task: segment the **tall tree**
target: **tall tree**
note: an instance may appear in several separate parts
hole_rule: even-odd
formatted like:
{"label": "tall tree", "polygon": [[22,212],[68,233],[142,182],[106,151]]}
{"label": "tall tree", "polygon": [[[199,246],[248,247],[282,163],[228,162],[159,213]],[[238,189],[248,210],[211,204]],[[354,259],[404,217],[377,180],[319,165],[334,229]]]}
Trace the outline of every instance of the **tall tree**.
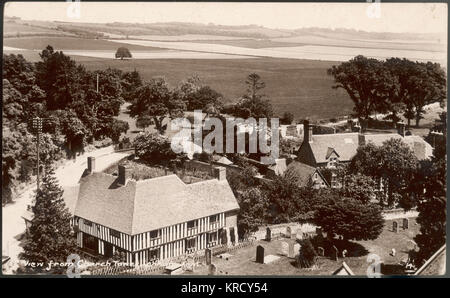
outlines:
{"label": "tall tree", "polygon": [[426,62],[428,63],[418,63],[419,73],[417,76],[411,76],[410,79],[411,83],[410,102],[414,106],[415,112],[416,127],[418,127],[419,123],[423,116],[425,105],[436,102],[443,104],[446,97],[446,76],[445,72],[438,63]]}
{"label": "tall tree", "polygon": [[122,61],[125,58],[132,58],[132,55],[128,48],[124,47],[119,47],[116,52],[115,54],[115,58],[120,58]]}
{"label": "tall tree", "polygon": [[370,203],[364,203],[355,199],[342,197],[336,192],[324,190],[317,193],[322,199],[317,207],[314,218],[314,222],[321,227],[328,235],[332,236],[335,234],[341,236],[346,240],[372,240],[377,238],[381,233],[383,228],[384,222],[380,206]]}
{"label": "tall tree", "polygon": [[245,238],[247,236],[251,233],[257,231],[259,227],[263,225],[266,221],[268,208],[269,203],[267,198],[263,192],[257,187],[251,187],[240,193],[237,198],[240,208],[238,216],[238,230],[241,238]]}
{"label": "tall tree", "polygon": [[187,110],[201,110],[206,112],[206,109],[213,107],[219,110],[221,109],[223,96],[219,93],[208,86],[203,86],[195,92],[189,96],[187,103]]}
{"label": "tall tree", "polygon": [[40,190],[38,190],[35,200],[35,204],[32,208],[33,214],[29,237],[26,241],[20,257],[31,262],[40,262],[47,264],[50,262],[66,262],[67,257],[76,251],[76,241],[70,222],[71,215],[66,207],[63,197],[63,191],[59,186],[55,177],[53,170],[49,168],[46,172]]}
{"label": "tall tree", "polygon": [[134,89],[135,90],[143,85],[143,82],[139,72],[135,69],[134,71],[128,72],[123,73],[122,78],[122,82],[123,96],[124,100],[128,102],[132,102],[133,98],[132,97],[134,93]]}
{"label": "tall tree", "polygon": [[349,166],[350,173],[360,173],[373,178],[377,181],[381,180],[384,185],[384,190],[388,199],[387,203],[392,206],[399,202],[400,195],[407,195],[405,192],[418,166],[418,160],[409,147],[399,139],[389,139],[380,146],[377,146],[372,143],[359,147]]}
{"label": "tall tree", "polygon": [[329,75],[333,76],[336,84],[332,87],[335,89],[340,88],[344,89],[355,104],[354,111],[358,117],[367,119],[373,112],[386,112],[389,108],[388,98],[390,98],[397,86],[396,77],[391,74],[381,61],[359,55],[352,59],[337,66],[334,66],[327,71]]}
{"label": "tall tree", "polygon": [[82,92],[82,82],[86,74],[84,67],[75,63],[69,56],[64,55],[62,51],[54,51],[53,47],[49,46],[40,53],[41,61],[36,63],[36,77],[38,86],[45,91],[46,95],[47,109],[52,110],[63,109],[75,100],[79,99],[79,93]]}
{"label": "tall tree", "polygon": [[164,78],[156,78],[145,84],[136,90],[133,103],[129,107],[131,117],[137,117],[147,115],[151,117],[156,128],[160,133],[164,133],[165,129],[163,126],[163,120],[167,117],[173,118],[182,116],[186,107],[184,103],[180,98],[177,93],[170,89]]}
{"label": "tall tree", "polygon": [[398,114],[404,111],[404,115],[408,120],[408,128],[410,125],[410,120],[412,119],[414,114],[413,110],[414,108],[412,104],[410,95],[412,87],[411,82],[411,77],[417,73],[417,65],[416,63],[405,58],[402,59],[398,58],[390,58],[385,61],[385,65],[391,74],[397,78],[396,82],[397,86],[394,90],[397,92],[392,92],[388,102],[392,113],[392,119],[394,122],[399,121]]}
{"label": "tall tree", "polygon": [[263,118],[271,118],[273,115],[273,108],[270,102],[262,92],[265,87],[265,83],[264,83],[259,75],[255,73],[251,73],[247,78],[245,82],[247,87],[246,93],[241,97],[237,103],[231,106],[226,108],[225,111],[232,114],[236,117],[247,118],[252,117],[256,119]]}
{"label": "tall tree", "polygon": [[377,198],[378,198],[377,188],[376,183],[371,177],[357,173],[358,174],[351,174],[345,176],[343,185],[340,191],[342,196],[352,198],[357,200],[363,203],[368,203]]}

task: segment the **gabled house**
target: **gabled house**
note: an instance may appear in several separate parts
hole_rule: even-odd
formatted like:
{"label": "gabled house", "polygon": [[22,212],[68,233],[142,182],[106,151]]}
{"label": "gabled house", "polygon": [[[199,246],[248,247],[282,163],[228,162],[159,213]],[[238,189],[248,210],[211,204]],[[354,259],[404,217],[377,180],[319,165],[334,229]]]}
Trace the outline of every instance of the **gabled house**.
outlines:
{"label": "gabled house", "polygon": [[221,167],[215,168],[216,179],[190,184],[186,184],[175,175],[171,175],[138,181],[133,180],[129,169],[123,166],[119,166],[118,176],[95,172],[95,159],[91,157],[88,161],[88,167],[78,185],[65,189],[64,194],[65,202],[73,216],[72,223],[76,230],[78,246],[89,253],[111,258],[117,251],[126,257],[126,263],[142,264],[173,257],[219,245],[237,242],[237,214],[239,206],[226,179],[226,170]]}
{"label": "gabled house", "polygon": [[298,186],[302,187],[306,187],[308,186],[312,187],[316,189],[330,187],[329,183],[327,181],[318,168],[312,167],[303,163],[298,162],[294,161],[289,164],[285,173],[285,177],[291,181],[295,182]]}
{"label": "gabled house", "polygon": [[433,150],[430,144],[425,141],[421,137],[412,135],[406,137],[404,124],[399,124],[398,133],[346,133],[326,134],[314,135],[312,132],[313,129],[308,120],[304,120],[304,139],[297,153],[297,160],[313,167],[326,167],[333,168],[337,162],[345,163],[350,161],[356,153],[359,146],[362,146],[368,143],[372,143],[378,146],[382,145],[383,142],[392,138],[397,139],[401,139],[404,143],[408,145],[419,160],[423,160],[428,159],[432,156]]}

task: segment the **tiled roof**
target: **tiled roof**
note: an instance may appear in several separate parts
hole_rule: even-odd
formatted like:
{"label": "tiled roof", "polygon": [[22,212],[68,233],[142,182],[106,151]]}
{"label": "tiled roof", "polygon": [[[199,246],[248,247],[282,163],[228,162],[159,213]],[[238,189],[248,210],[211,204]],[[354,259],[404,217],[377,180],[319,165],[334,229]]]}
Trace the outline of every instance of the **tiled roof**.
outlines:
{"label": "tiled roof", "polygon": [[330,148],[334,149],[339,156],[340,161],[349,161],[356,153],[358,146],[358,133],[342,133],[340,134],[334,134],[312,135],[312,142],[308,144],[310,144],[316,163],[323,163],[327,162],[326,156],[329,152]]}
{"label": "tiled roof", "polygon": [[430,144],[427,143],[424,139],[419,136],[413,135],[403,137],[398,134],[393,133],[389,134],[366,134],[364,135],[366,143],[371,142],[377,146],[381,146],[383,142],[384,142],[390,139],[401,139],[404,143],[408,145],[415,155],[419,160],[424,160],[429,158],[433,155],[433,150]]}
{"label": "tiled roof", "polygon": [[382,143],[392,138],[395,139],[400,139],[409,146],[419,160],[429,159],[433,153],[432,147],[422,137],[412,135],[403,137],[396,133],[372,134],[344,133],[339,133],[337,134],[332,134],[312,135],[312,140],[309,144],[313,153],[316,163],[325,163],[333,151],[334,150],[339,156],[339,161],[349,161],[355,155],[360,142],[360,138],[364,139],[365,143],[373,143],[373,144],[381,147]]}
{"label": "tiled roof", "polygon": [[78,194],[70,191],[65,194],[65,199],[69,202],[75,198],[76,202],[74,210],[74,215],[122,232],[131,235],[137,234],[210,215],[238,209],[239,206],[226,180],[224,181],[212,180],[186,185],[175,175],[164,176],[140,181],[129,180],[125,187],[117,184],[117,177],[103,173],[94,173],[81,179]]}
{"label": "tiled roof", "polygon": [[298,185],[302,186],[306,186],[310,183],[311,179],[311,176],[316,172],[316,168],[310,166],[303,163],[294,161],[289,164],[285,173],[285,177],[294,182]]}
{"label": "tiled roof", "polygon": [[425,262],[423,266],[416,271],[414,275],[444,275],[446,270],[446,245],[443,245],[438,251]]}

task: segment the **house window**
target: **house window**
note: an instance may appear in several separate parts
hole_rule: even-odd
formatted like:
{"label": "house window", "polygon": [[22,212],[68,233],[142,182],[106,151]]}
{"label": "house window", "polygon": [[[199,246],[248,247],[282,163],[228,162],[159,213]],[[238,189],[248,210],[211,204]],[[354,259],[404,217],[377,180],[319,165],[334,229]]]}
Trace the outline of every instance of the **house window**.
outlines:
{"label": "house window", "polygon": [[120,233],[118,231],[111,229],[110,230],[110,236],[118,238],[120,238]]}
{"label": "house window", "polygon": [[198,221],[195,220],[187,222],[187,228],[189,229],[193,229],[197,227],[197,222]]}
{"label": "house window", "polygon": [[208,234],[208,243],[217,242],[218,237],[217,236],[217,232],[212,232]]}
{"label": "house window", "polygon": [[159,237],[159,230],[155,230],[150,232],[150,237],[151,239],[155,239]]}
{"label": "house window", "polygon": [[210,224],[213,224],[219,221],[219,215],[213,215],[209,217]]}
{"label": "house window", "polygon": [[88,234],[83,234],[83,248],[89,251],[96,253],[98,252],[98,240],[94,237]]}
{"label": "house window", "polygon": [[84,224],[87,226],[91,226],[90,227],[92,226],[92,222],[88,220],[84,220]]}
{"label": "house window", "polygon": [[192,250],[196,248],[196,238],[190,238],[192,239],[187,239],[186,242],[186,250]]}
{"label": "house window", "polygon": [[152,261],[158,259],[159,259],[160,251],[160,249],[152,249],[150,250],[149,251],[149,257],[150,261]]}

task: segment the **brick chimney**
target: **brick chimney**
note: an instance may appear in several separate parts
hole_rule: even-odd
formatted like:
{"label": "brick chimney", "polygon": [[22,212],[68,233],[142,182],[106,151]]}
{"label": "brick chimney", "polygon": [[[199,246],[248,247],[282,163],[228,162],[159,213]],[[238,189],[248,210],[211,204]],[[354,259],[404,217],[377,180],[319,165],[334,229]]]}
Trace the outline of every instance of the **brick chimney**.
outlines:
{"label": "brick chimney", "polygon": [[88,157],[87,158],[87,168],[90,174],[93,174],[91,173],[95,172],[95,157],[90,156]]}
{"label": "brick chimney", "polygon": [[220,181],[225,181],[226,179],[226,168],[224,167],[214,167],[213,170],[215,178]]}
{"label": "brick chimney", "polygon": [[127,184],[128,180],[130,180],[131,176],[131,169],[128,167],[123,165],[119,165],[118,168],[118,184],[124,186]]}
{"label": "brick chimney", "polygon": [[403,137],[405,137],[405,124],[402,122],[397,122],[397,126],[398,134],[402,136]]}
{"label": "brick chimney", "polygon": [[304,141],[308,141],[310,144],[312,141],[312,139],[313,127],[310,125],[309,120],[304,120],[304,128],[303,126],[304,132]]}

